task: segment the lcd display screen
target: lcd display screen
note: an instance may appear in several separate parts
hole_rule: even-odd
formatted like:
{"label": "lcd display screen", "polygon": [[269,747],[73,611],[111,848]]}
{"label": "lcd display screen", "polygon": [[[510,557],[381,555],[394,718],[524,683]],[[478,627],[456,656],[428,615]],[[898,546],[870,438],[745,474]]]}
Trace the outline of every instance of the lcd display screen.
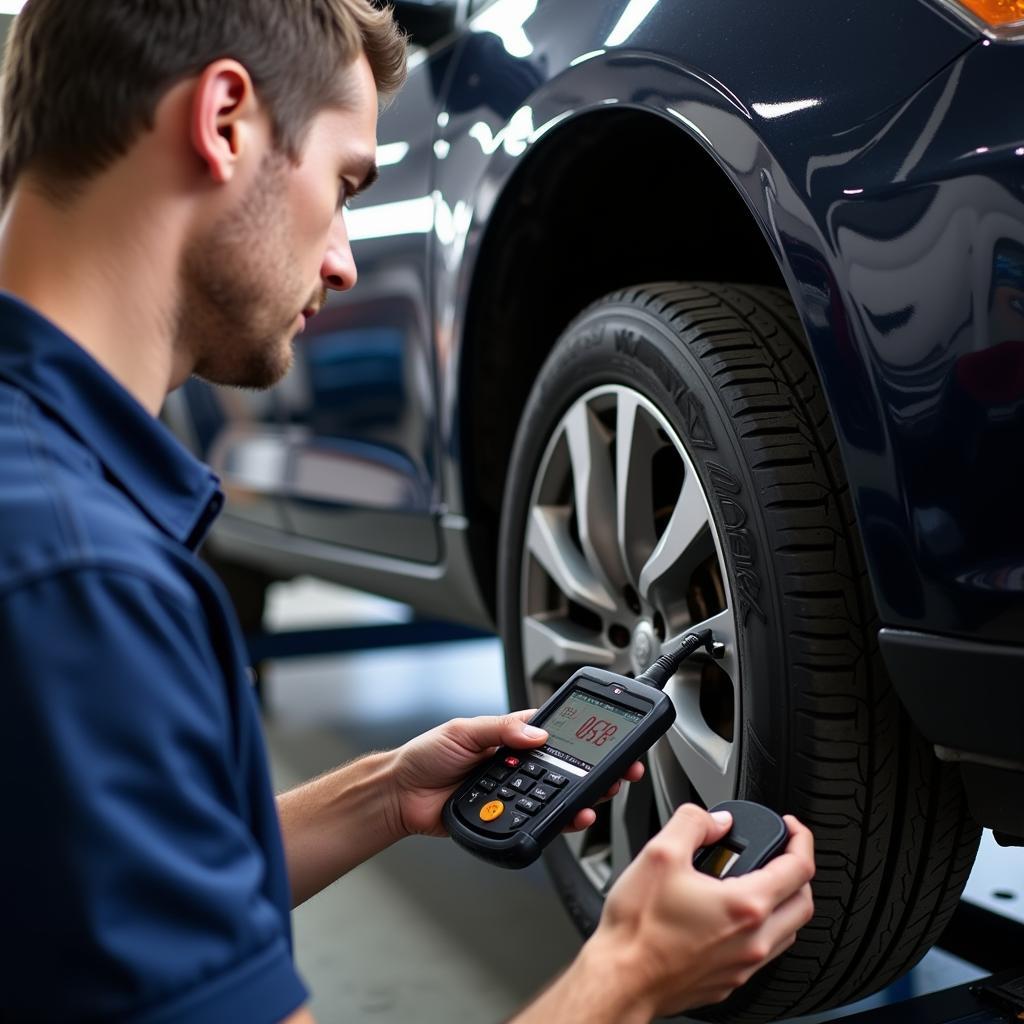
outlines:
{"label": "lcd display screen", "polygon": [[602,760],[625,739],[645,716],[640,713],[611,703],[579,690],[573,690],[543,723],[550,736],[548,745],[555,751],[569,756],[573,762],[584,768],[592,768]]}

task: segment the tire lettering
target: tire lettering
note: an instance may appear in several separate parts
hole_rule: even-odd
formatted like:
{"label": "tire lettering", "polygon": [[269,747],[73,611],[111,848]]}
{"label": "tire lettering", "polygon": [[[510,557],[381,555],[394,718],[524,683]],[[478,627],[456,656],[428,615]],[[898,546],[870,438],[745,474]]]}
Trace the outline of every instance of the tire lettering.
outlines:
{"label": "tire lettering", "polygon": [[615,332],[615,345],[618,350],[641,362],[650,369],[667,392],[674,395],[686,385],[680,383],[678,373],[658,352],[648,347],[641,352],[640,343],[642,338],[637,332],[623,328]]}
{"label": "tire lettering", "polygon": [[682,405],[687,427],[689,439],[695,447],[707,450],[714,450],[716,446],[711,435],[702,404],[691,392]]}
{"label": "tire lettering", "polygon": [[708,460],[707,466],[732,557],[742,619],[745,623],[751,610],[765,623],[767,618],[758,601],[762,583],[756,569],[756,557],[757,549],[754,537],[746,525],[748,517],[744,508],[732,496],[738,496],[741,491],[740,483],[725,467]]}

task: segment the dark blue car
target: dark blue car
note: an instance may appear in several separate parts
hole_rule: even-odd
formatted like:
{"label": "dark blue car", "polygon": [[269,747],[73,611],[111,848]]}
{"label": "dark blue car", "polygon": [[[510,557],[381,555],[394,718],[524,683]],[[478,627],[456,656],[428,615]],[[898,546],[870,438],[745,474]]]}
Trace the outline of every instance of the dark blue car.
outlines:
{"label": "dark blue car", "polygon": [[641,673],[669,635],[705,623],[726,646],[723,660],[693,659],[670,685],[679,720],[649,756],[649,781],[626,788],[589,831],[556,843],[548,862],[567,907],[584,930],[594,927],[606,888],[678,803],[744,796],[799,815],[817,836],[816,916],[792,949],[706,1018],[757,1021],[844,1004],[895,979],[934,943],[958,902],[984,823],[1012,842],[1024,836],[1024,192],[1024,4],[1019,0],[497,0],[396,4],[414,42],[410,82],[380,123],[380,182],[346,218],[361,276],[353,293],[334,297],[300,341],[294,373],[269,394],[218,393],[190,383],[176,412],[230,490],[229,510],[212,544],[217,558],[278,575],[312,572],[406,601],[425,613],[498,629],[505,643],[511,705],[535,706],[582,663]]}

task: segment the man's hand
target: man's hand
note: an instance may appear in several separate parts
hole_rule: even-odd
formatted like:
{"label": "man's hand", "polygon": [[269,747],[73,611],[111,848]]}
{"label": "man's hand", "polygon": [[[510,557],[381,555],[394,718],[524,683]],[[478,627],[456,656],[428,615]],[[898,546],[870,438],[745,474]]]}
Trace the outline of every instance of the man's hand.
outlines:
{"label": "man's hand", "polygon": [[[396,765],[393,773],[395,812],[407,834],[421,834],[440,837],[447,834],[441,820],[443,804],[475,767],[481,764],[502,745],[527,751],[541,745],[547,740],[548,732],[525,725],[537,713],[533,709],[502,716],[488,716],[469,719],[456,719],[437,727],[410,741],[396,751]],[[587,807],[577,814],[568,831],[585,829],[595,822],[596,813]],[[643,776],[643,765],[636,761],[625,774],[625,781],[636,782]],[[621,784],[617,781],[601,800],[608,800],[618,792]]]}
{"label": "man's hand", "polygon": [[813,838],[794,817],[785,818],[791,837],[785,852],[761,869],[736,878],[717,879],[694,870],[692,859],[698,848],[718,842],[732,825],[729,814],[712,816],[691,804],[679,808],[661,832],[648,843],[611,889],[598,928],[565,974],[514,1020],[514,1024],[535,1024],[556,1018],[566,1024],[631,1024],[721,1001],[795,941],[796,932],[811,919],[813,905],[809,883],[814,873]]}
{"label": "man's hand", "polygon": [[793,817],[785,818],[791,837],[785,852],[762,869],[736,878],[717,879],[697,871],[692,863],[696,850],[720,840],[732,824],[727,814],[720,821],[691,804],[680,808],[661,832],[652,839],[611,890],[595,937],[597,946],[630,951],[635,970],[644,978],[643,991],[650,998],[654,1015],[667,1015],[723,1000],[765,964],[793,944],[797,930],[810,920],[814,908],[809,883],[815,872],[812,834]]}

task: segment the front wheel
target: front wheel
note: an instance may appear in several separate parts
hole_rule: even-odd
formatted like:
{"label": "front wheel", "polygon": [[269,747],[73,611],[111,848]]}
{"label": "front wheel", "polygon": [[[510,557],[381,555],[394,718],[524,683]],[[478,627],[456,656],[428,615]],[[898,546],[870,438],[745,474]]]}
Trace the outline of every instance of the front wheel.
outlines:
{"label": "front wheel", "polygon": [[708,626],[726,647],[723,660],[694,656],[666,687],[678,711],[675,725],[647,756],[648,779],[623,789],[590,830],[554,842],[546,859],[566,906],[584,933],[596,927],[606,890],[679,803],[747,799],[796,815],[813,829],[816,841],[815,916],[794,947],[725,1003],[696,1014],[710,1020],[761,1021],[838,1006],[882,987],[923,957],[952,913],[973,861],[980,831],[967,815],[957,773],[939,762],[910,724],[891,689],[878,653],[876,619],[852,507],[827,408],[792,305],[771,288],[669,283],[611,294],[585,311],[565,330],[537,378],[521,422],[508,473],[499,552],[499,611],[512,707],[537,706],[579,666],[594,665],[637,676],[658,656],[662,641],[686,629]]}

